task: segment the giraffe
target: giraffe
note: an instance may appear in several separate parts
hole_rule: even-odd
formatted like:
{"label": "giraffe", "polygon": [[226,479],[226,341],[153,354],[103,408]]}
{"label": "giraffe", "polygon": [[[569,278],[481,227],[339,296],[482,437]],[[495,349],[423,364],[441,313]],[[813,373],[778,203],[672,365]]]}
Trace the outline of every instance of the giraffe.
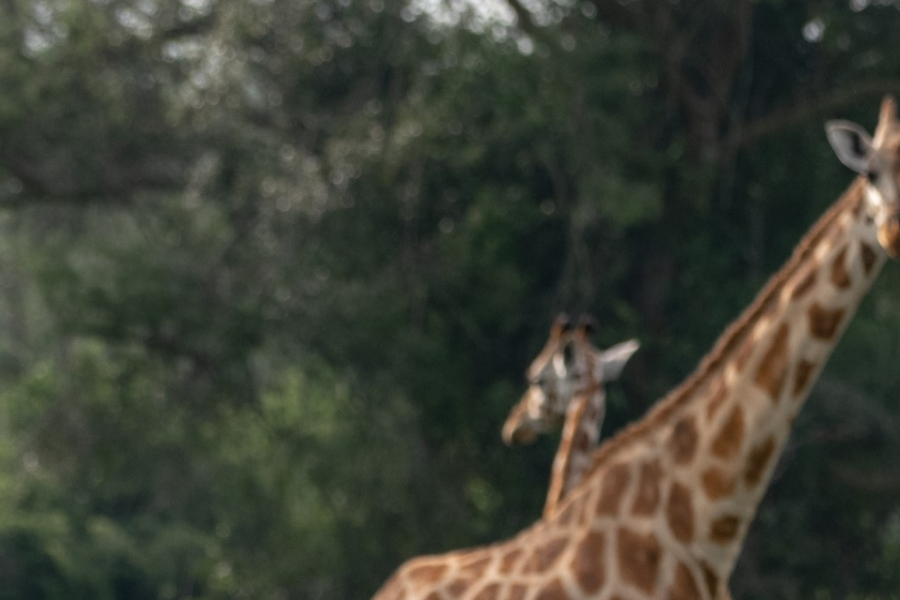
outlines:
{"label": "giraffe", "polygon": [[488,546],[406,561],[376,595],[376,600],[447,599],[484,600],[615,599],[707,599],[728,597],[727,583],[751,521],[762,498],[796,416],[841,335],[888,258],[900,258],[900,131],[894,98],[884,98],[874,139],[856,124],[840,121],[826,124],[827,136],[842,163],[861,174],[808,231],[787,261],[739,317],[724,332],[693,373],[640,419],[603,444],[594,454],[591,468],[550,519],[539,521],[511,539]]}
{"label": "giraffe", "polygon": [[593,318],[583,314],[573,331],[566,315],[560,315],[552,327],[544,348],[528,369],[529,388],[523,398],[512,410],[503,427],[502,436],[507,445],[532,442],[538,433],[549,431],[564,417],[560,444],[554,459],[543,517],[549,518],[565,495],[575,487],[590,464],[590,458],[597,445],[605,412],[605,383],[618,379],[626,363],[639,347],[637,340],[628,340],[601,352],[589,339],[595,327]]}

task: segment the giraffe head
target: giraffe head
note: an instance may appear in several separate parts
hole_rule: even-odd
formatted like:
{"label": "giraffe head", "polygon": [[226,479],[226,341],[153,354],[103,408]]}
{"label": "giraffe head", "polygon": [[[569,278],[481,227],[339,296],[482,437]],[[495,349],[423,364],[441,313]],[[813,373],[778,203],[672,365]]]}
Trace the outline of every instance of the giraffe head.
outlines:
{"label": "giraffe head", "polygon": [[900,258],[900,124],[897,117],[897,106],[893,97],[889,96],[883,100],[878,123],[873,138],[858,124],[846,121],[829,121],[825,127],[830,142],[842,163],[866,177],[866,210],[877,226],[879,243],[893,259]]}
{"label": "giraffe head", "polygon": [[636,340],[629,340],[601,352],[590,342],[589,337],[594,329],[594,320],[584,315],[574,328],[567,317],[562,314],[552,326],[547,343],[527,371],[529,386],[520,402],[515,406],[504,424],[502,435],[506,444],[531,443],[539,433],[547,432],[559,426],[573,398],[583,392],[600,387],[607,382],[617,379],[628,360],[639,346]]}

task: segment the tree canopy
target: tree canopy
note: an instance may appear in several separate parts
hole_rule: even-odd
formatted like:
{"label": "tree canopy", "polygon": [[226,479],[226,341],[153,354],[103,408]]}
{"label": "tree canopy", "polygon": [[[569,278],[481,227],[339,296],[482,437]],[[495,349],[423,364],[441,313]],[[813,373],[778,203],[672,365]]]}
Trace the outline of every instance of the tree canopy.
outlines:
{"label": "tree canopy", "polygon": [[[6,0],[0,11],[0,599],[368,598],[404,558],[503,539],[539,518],[556,438],[519,450],[502,446],[499,426],[524,388],[522,375],[558,311],[594,313],[600,346],[637,336],[643,346],[611,393],[604,437],[637,417],[681,380],[852,178],[829,149],[821,126],[828,117],[851,118],[872,128],[882,94],[900,91],[900,2],[853,0],[839,2],[606,0],[395,1],[391,0]],[[900,369],[900,269],[888,265],[811,395],[749,536],[731,585],[734,598],[894,598],[900,586]]]}

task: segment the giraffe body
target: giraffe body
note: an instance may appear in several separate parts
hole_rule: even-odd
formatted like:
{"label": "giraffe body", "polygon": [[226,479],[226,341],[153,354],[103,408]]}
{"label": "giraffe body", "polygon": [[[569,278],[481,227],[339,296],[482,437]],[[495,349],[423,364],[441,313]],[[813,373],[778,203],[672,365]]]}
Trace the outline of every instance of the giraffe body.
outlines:
{"label": "giraffe body", "polygon": [[695,599],[727,598],[727,583],[748,529],[797,414],[826,361],[888,256],[900,254],[900,203],[897,199],[900,132],[892,99],[885,100],[875,139],[849,145],[850,158],[836,146],[843,162],[861,170],[877,168],[875,176],[857,180],[801,241],[791,258],[725,333],[691,376],[644,417],[601,446],[581,483],[567,495],[553,516],[530,527],[511,540],[483,548],[418,559],[405,563],[375,598],[405,600]]}

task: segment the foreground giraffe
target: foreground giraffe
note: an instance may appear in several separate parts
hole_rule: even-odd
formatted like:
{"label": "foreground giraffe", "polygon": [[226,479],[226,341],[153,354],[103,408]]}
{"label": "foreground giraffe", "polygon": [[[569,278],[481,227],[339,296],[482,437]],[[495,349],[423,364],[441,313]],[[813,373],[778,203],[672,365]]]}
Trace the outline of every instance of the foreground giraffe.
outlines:
{"label": "foreground giraffe", "polygon": [[553,464],[550,483],[543,513],[545,520],[553,515],[560,501],[575,487],[590,464],[591,457],[597,445],[605,412],[605,384],[618,378],[627,362],[639,346],[636,340],[627,340],[602,352],[590,342],[589,337],[593,330],[593,319],[583,316],[573,331],[566,316],[560,316],[551,328],[550,335],[544,348],[528,369],[529,390],[511,412],[503,427],[502,436],[506,444],[529,443],[539,434],[555,428],[564,417],[561,439]]}
{"label": "foreground giraffe", "polygon": [[888,257],[900,256],[900,130],[893,98],[884,99],[874,140],[856,125],[838,121],[827,124],[828,136],[842,163],[863,174],[811,228],[787,262],[736,321],[729,326],[693,374],[644,417],[615,436],[595,453],[590,471],[549,520],[540,521],[512,539],[489,546],[410,560],[402,565],[376,596],[378,600],[445,599],[486,600],[614,599],[706,599],[727,597],[727,583],[748,529],[797,414],[836,343]]}

